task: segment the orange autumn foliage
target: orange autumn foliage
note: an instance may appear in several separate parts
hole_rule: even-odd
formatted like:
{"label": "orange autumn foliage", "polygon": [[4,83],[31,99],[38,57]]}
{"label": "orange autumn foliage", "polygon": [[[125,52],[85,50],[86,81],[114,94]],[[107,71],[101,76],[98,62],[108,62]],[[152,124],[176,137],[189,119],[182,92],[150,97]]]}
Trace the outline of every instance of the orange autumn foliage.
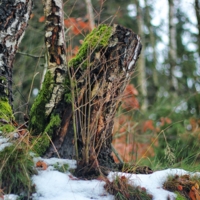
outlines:
{"label": "orange autumn foliage", "polygon": [[90,26],[89,22],[85,22],[80,18],[74,18],[72,17],[64,20],[64,25],[68,28],[72,28],[70,29],[74,35],[77,35],[83,33],[81,32],[85,32],[90,31]]}
{"label": "orange autumn foliage", "polygon": [[122,108],[128,111],[131,110],[135,110],[139,109],[139,103],[136,97],[138,94],[138,92],[134,86],[135,85],[130,84],[128,85],[127,85],[123,93],[122,104]]}
{"label": "orange autumn foliage", "polygon": [[41,16],[39,19],[39,22],[44,22],[45,20],[45,16]]}
{"label": "orange autumn foliage", "polygon": [[[91,29],[90,26],[89,21],[85,22],[84,22],[82,18],[76,18],[70,17],[72,18],[65,19],[64,22],[65,27],[70,28],[70,30],[74,35],[78,35],[82,33],[83,32],[91,31],[89,30]],[[40,21],[41,23],[45,21],[45,16],[41,16],[39,19],[39,23]]]}
{"label": "orange autumn foliage", "polygon": [[73,49],[71,45],[69,45],[66,50],[67,54],[67,60],[69,60],[73,58],[75,56],[76,56],[79,50],[79,47],[77,46],[76,45]]}
{"label": "orange autumn foliage", "polygon": [[[154,139],[156,138],[155,137],[151,137],[147,140],[142,141],[140,138],[141,138],[141,136],[138,131],[144,126],[142,125],[141,127],[139,126],[136,127],[135,123],[132,120],[130,116],[125,115],[121,115],[120,117],[115,118],[114,124],[113,135],[113,145],[122,159],[126,162],[137,160],[137,158],[150,157],[154,156],[155,154],[153,147],[150,145],[153,143],[156,145],[158,141]],[[115,162],[119,162],[116,156],[114,155],[113,154]]]}
{"label": "orange autumn foliage", "polygon": [[164,126],[166,124],[171,124],[172,122],[170,118],[165,117],[161,117],[160,120],[161,123],[160,126]]}
{"label": "orange autumn foliage", "polygon": [[190,119],[190,123],[192,130],[192,132],[196,132],[200,131],[200,119],[192,118]]}
{"label": "orange autumn foliage", "polygon": [[148,130],[153,130],[151,131],[156,130],[155,126],[153,124],[153,120],[148,120],[144,122],[143,128],[143,132],[146,132]]}

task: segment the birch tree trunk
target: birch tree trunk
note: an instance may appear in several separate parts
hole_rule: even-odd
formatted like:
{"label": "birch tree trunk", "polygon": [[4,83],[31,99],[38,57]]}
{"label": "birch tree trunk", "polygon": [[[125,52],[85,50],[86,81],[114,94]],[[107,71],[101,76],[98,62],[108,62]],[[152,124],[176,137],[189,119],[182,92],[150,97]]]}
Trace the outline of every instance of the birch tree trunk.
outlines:
{"label": "birch tree trunk", "polygon": [[91,0],[85,0],[87,9],[87,13],[89,20],[90,24],[90,28],[92,31],[95,27],[94,15],[93,10],[92,4]]}
{"label": "birch tree trunk", "polygon": [[[0,4],[0,110],[1,108],[0,117],[0,125],[2,130],[4,130],[4,125],[8,124],[12,124],[13,119],[12,104],[13,99],[12,96],[12,78],[13,62],[19,45],[23,36],[24,32],[27,27],[27,25],[31,12],[32,0],[26,0],[28,1],[20,0],[15,0],[11,1],[1,1]],[[6,127],[4,131],[9,131]]]}
{"label": "birch tree trunk", "polygon": [[176,78],[174,74],[176,64],[177,54],[176,36],[176,27],[174,22],[175,16],[175,11],[174,0],[168,0],[169,8],[169,48],[168,55],[170,67],[170,89],[175,96],[175,91],[177,91],[178,87],[177,79]]}

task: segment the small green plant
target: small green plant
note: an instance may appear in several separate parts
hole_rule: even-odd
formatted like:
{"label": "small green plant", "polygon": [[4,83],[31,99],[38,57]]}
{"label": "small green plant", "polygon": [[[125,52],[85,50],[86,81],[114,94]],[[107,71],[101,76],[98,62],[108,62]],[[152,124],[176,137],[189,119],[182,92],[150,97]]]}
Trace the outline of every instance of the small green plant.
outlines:
{"label": "small green plant", "polygon": [[175,192],[176,196],[177,194],[176,200],[187,200],[186,197],[182,196],[179,192]]}
{"label": "small green plant", "polygon": [[111,194],[115,196],[115,200],[151,200],[152,198],[152,196],[148,194],[147,193],[145,188],[137,187],[135,187],[131,185],[128,183],[128,179],[124,176],[120,176],[122,177],[116,177],[116,178],[113,182],[107,181],[106,185],[104,186],[107,191]]}
{"label": "small green plant", "polygon": [[5,193],[12,193],[19,194],[24,193],[22,194],[28,197],[32,189],[31,178],[30,178],[33,173],[34,175],[34,165],[33,160],[28,149],[24,143],[25,142],[19,141],[15,141],[12,145],[5,148],[1,151],[0,152],[0,164],[1,162],[0,171],[0,188],[3,188]]}
{"label": "small green plant", "polygon": [[67,164],[59,165],[61,164],[57,163],[53,165],[54,168],[59,171],[64,173],[68,171],[69,169],[69,165]]}

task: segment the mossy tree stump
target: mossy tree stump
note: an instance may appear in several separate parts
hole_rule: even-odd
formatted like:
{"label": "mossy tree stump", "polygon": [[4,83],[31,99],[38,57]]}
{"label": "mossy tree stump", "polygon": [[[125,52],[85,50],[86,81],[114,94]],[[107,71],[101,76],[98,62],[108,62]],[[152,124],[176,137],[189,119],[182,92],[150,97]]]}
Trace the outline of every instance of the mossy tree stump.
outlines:
{"label": "mossy tree stump", "polygon": [[[112,155],[111,145],[112,139],[113,120],[121,98],[124,89],[130,78],[141,50],[140,38],[130,30],[118,25],[109,26],[105,25],[101,25],[92,31],[85,39],[83,44],[75,58],[68,62],[66,61],[64,27],[62,0],[47,0],[43,2],[46,20],[46,26],[45,41],[47,52],[47,70],[42,87],[33,105],[30,113],[29,128],[32,137],[32,141],[33,150],[42,156],[77,159],[78,163],[77,174],[82,175],[101,173],[102,169],[111,168],[116,168]],[[16,14],[21,13],[19,17],[10,12],[9,19],[3,17],[3,1],[0,6],[0,18],[1,22],[0,31],[3,31],[1,35],[1,40],[0,53],[0,107],[5,104],[9,106],[5,107],[6,115],[10,117],[8,120],[12,121],[12,109],[9,107],[12,101],[12,65],[15,54],[22,35],[26,27],[31,10],[32,1],[28,0],[24,1],[20,1],[12,0],[12,9],[21,9]],[[5,7],[10,8],[8,3]],[[24,17],[20,17],[23,13]]]}
{"label": "mossy tree stump", "polygon": [[[41,108],[36,99],[35,103],[37,106],[33,106],[31,113],[30,123],[30,127],[34,134],[42,134],[35,143],[35,150],[44,156],[49,157],[58,157],[74,159],[78,159],[78,165],[77,174],[83,175],[85,173],[98,173],[103,169],[116,167],[113,159],[111,155],[112,151],[111,148],[112,138],[113,120],[121,98],[122,93],[130,78],[141,50],[140,38],[130,30],[118,25],[111,26],[101,25],[92,31],[85,39],[76,57],[69,61],[67,69],[65,74],[64,89],[61,100],[56,104],[49,115],[41,115]],[[51,93],[47,92],[56,75],[50,78],[48,70],[47,72],[43,86],[37,99],[42,99],[45,97],[51,98]],[[40,113],[37,123],[39,123],[44,119],[43,129],[37,130],[38,126],[34,123],[34,113]],[[44,110],[46,109],[44,102],[42,104]]]}

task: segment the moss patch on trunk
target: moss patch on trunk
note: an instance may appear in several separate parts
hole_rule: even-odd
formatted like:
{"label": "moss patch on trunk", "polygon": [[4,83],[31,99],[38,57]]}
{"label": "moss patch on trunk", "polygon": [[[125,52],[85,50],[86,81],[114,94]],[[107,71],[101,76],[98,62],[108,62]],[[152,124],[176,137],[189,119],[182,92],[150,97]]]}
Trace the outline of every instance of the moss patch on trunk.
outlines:
{"label": "moss patch on trunk", "polygon": [[31,109],[30,114],[29,130],[31,130],[33,135],[38,135],[44,131],[47,124],[48,124],[48,120],[46,115],[45,114],[45,106],[49,101],[51,97],[52,91],[52,84],[54,83],[53,78],[50,72],[48,71],[47,71],[42,87],[42,88],[39,93],[35,100],[35,101]]}
{"label": "moss patch on trunk", "polygon": [[0,125],[0,131],[4,132],[2,133],[7,133],[11,132],[16,128],[12,125],[12,121],[14,118],[12,109],[7,98],[1,98],[0,101],[0,120],[1,118]]}
{"label": "moss patch on trunk", "polygon": [[113,28],[104,24],[103,24],[98,27],[94,29],[91,33],[87,35],[85,39],[76,56],[69,61],[69,67],[73,67],[75,68],[79,67],[80,64],[82,64],[84,70],[87,66],[87,62],[85,62],[86,58],[89,56],[88,53],[98,51],[102,48],[108,45],[109,38],[111,37]]}

